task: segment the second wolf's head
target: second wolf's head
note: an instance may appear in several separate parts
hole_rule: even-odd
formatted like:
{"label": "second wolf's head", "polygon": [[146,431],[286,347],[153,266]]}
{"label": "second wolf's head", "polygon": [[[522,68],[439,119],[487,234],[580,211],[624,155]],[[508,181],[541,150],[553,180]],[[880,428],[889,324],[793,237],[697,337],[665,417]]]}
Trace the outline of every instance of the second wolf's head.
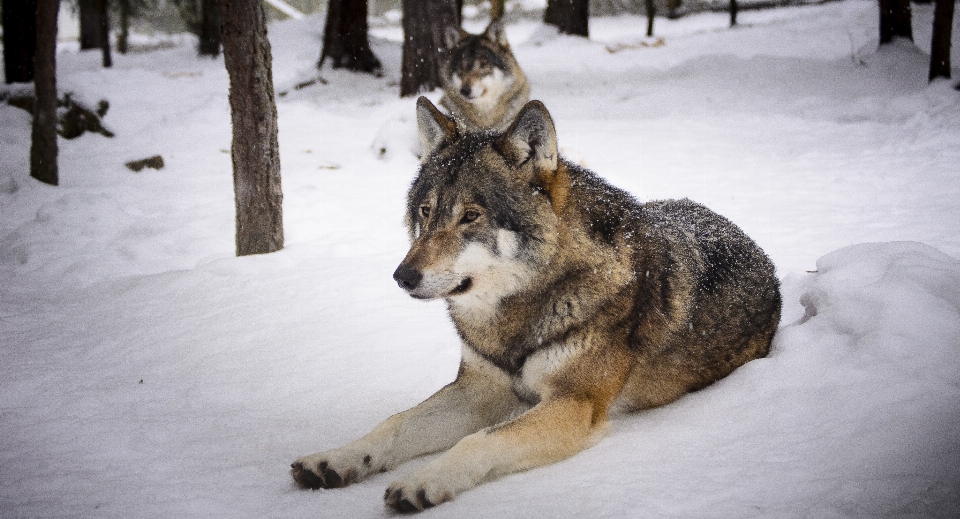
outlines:
{"label": "second wolf's head", "polygon": [[412,244],[409,252],[393,275],[399,285],[413,297],[420,299],[445,298],[450,304],[467,311],[481,311],[495,307],[498,301],[525,288],[551,261],[557,252],[558,205],[564,202],[563,188],[556,185],[558,160],[554,125],[542,103],[530,102],[503,134],[468,132],[454,120],[444,115],[425,98],[419,98],[417,112],[424,154],[420,172],[409,191],[406,219]]}
{"label": "second wolf's head", "polygon": [[505,34],[502,19],[498,18],[493,20],[482,34],[474,35],[457,28],[451,28],[446,35],[446,44],[450,50],[448,60],[443,64],[442,76],[444,84],[444,96],[440,103],[471,129],[504,129],[529,99],[529,84],[512,53]]}

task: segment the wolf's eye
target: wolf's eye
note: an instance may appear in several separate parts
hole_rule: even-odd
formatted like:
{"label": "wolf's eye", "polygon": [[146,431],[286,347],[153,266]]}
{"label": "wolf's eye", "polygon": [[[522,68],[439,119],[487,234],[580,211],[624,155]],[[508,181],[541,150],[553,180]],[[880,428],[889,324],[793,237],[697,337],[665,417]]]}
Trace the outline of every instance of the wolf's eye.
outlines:
{"label": "wolf's eye", "polygon": [[476,220],[481,214],[477,211],[472,209],[468,209],[463,215],[462,220],[461,218],[461,223],[470,223]]}
{"label": "wolf's eye", "polygon": [[421,216],[425,219],[429,218],[431,210],[430,206],[424,205],[419,208],[419,212]]}

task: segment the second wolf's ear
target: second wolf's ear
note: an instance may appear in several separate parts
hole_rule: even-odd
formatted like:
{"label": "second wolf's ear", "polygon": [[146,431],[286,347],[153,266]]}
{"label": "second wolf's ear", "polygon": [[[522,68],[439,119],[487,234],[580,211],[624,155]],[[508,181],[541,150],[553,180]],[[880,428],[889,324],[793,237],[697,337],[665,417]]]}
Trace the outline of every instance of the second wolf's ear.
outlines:
{"label": "second wolf's ear", "polygon": [[447,50],[452,50],[461,40],[465,38],[468,34],[461,26],[447,26],[444,35],[444,40]]}
{"label": "second wolf's ear", "polygon": [[421,145],[421,160],[426,160],[428,156],[444,144],[453,141],[458,134],[458,127],[456,121],[441,113],[426,97],[420,96],[417,101],[417,116],[419,136]]}
{"label": "second wolf's ear", "polygon": [[492,20],[482,35],[489,40],[495,42],[500,45],[505,47],[509,47],[506,36],[503,19],[502,17],[498,17]]}
{"label": "second wolf's ear", "polygon": [[527,103],[521,110],[512,124],[497,141],[497,149],[510,161],[516,166],[521,166],[531,161],[536,173],[551,172],[556,171],[558,164],[558,153],[555,128],[551,117],[542,102],[535,100]]}

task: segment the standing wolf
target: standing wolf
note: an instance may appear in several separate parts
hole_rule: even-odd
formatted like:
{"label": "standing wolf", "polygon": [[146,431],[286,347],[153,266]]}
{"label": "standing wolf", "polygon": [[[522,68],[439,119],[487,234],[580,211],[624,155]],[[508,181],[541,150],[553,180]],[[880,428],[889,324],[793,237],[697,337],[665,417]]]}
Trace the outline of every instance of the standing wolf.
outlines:
{"label": "standing wolf", "polygon": [[423,510],[495,477],[562,460],[595,443],[604,432],[610,409],[635,410],[660,406],[722,378],[746,362],[766,355],[780,318],[781,300],[773,265],[756,244],[728,220],[687,199],[640,203],[585,169],[558,157],[554,125],[544,106],[536,100],[526,105],[504,134],[468,133],[423,98],[418,101],[418,121],[425,154],[420,172],[409,191],[406,219],[413,245],[393,276],[414,299],[444,299],[462,342],[462,359],[457,379],[418,406],[389,418],[366,436],[343,447],[296,460],[291,475],[303,488],[340,487],[429,452],[448,451],[389,486],[385,504],[402,511]]}
{"label": "standing wolf", "polygon": [[450,50],[448,59],[443,65],[441,73],[444,94],[439,103],[471,130],[490,129],[501,131],[505,129],[529,99],[530,87],[508,44],[501,18],[495,18],[481,35],[470,34],[460,29],[450,29],[446,35],[447,46]]}

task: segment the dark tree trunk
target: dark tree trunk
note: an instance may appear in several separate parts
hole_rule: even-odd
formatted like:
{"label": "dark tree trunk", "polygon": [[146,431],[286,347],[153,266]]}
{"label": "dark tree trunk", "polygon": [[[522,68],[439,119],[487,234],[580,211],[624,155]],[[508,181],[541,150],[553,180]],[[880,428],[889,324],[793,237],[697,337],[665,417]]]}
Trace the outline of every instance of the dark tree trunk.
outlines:
{"label": "dark tree trunk", "polygon": [[[490,0],[490,16],[491,20],[503,17],[505,13],[505,0]],[[462,0],[459,0],[461,7],[462,5]]]}
{"label": "dark tree trunk", "polygon": [[326,59],[330,58],[333,69],[344,68],[352,71],[372,73],[378,75],[381,70],[381,64],[370,48],[368,39],[367,0],[330,0],[325,25],[322,51],[316,67],[321,68]]}
{"label": "dark tree trunk", "polygon": [[2,15],[5,79],[6,83],[23,82],[30,82],[34,80],[34,59],[37,41],[36,16],[37,5],[36,0],[2,0]]}
{"label": "dark tree trunk", "polygon": [[544,15],[544,22],[548,24],[555,25],[562,33],[581,36],[588,37],[589,0],[548,0]]}
{"label": "dark tree trunk", "polygon": [[100,31],[100,38],[102,53],[102,65],[106,68],[112,67],[112,63],[111,50],[109,40],[109,25],[108,4],[108,0],[98,0],[100,12],[100,23],[99,27]]}
{"label": "dark tree trunk", "polygon": [[101,48],[101,15],[100,0],[78,0],[80,27],[80,48],[83,50]]}
{"label": "dark tree trunk", "polygon": [[645,5],[647,17],[647,31],[646,33],[647,37],[652,37],[654,34],[654,23],[656,12],[656,8],[654,0],[645,0]]}
{"label": "dark tree trunk", "polygon": [[232,148],[236,211],[236,251],[238,256],[273,252],[283,248],[282,199],[276,104],[274,98],[271,49],[267,36],[265,12],[261,0],[220,0],[224,62],[230,78],[230,102],[233,133]]}
{"label": "dark tree trunk", "polygon": [[122,54],[126,54],[128,51],[129,29],[129,21],[131,13],[131,9],[130,2],[133,0],[119,0],[119,13],[120,17],[119,24],[119,30],[117,40],[117,51]]}
{"label": "dark tree trunk", "polygon": [[936,77],[951,78],[951,61],[950,56],[953,19],[955,7],[954,0],[936,0],[933,24],[929,78],[932,82]]}
{"label": "dark tree trunk", "polygon": [[37,27],[36,38],[35,75],[34,79],[36,102],[33,117],[30,157],[30,175],[40,181],[53,185],[58,185],[57,144],[56,42],[57,34],[57,18],[59,7],[59,0],[38,0],[36,19]]}
{"label": "dark tree trunk", "polygon": [[667,0],[668,18],[675,19],[681,16],[682,0]]}
{"label": "dark tree trunk", "polygon": [[210,56],[215,57],[219,55],[222,43],[221,32],[221,14],[219,0],[202,0],[201,9],[201,18],[198,37],[199,35],[198,54],[205,56]]}
{"label": "dark tree trunk", "polygon": [[896,37],[901,37],[913,41],[910,0],[879,0],[879,38],[880,44],[886,44],[891,42]]}
{"label": "dark tree trunk", "polygon": [[729,8],[730,16],[730,26],[733,27],[737,25],[738,5],[737,0],[730,0]]}
{"label": "dark tree trunk", "polygon": [[459,27],[455,0],[403,0],[403,21],[404,39],[402,55],[400,97],[416,95],[421,92],[432,90],[441,86],[441,65],[447,54],[445,33],[448,27]]}

